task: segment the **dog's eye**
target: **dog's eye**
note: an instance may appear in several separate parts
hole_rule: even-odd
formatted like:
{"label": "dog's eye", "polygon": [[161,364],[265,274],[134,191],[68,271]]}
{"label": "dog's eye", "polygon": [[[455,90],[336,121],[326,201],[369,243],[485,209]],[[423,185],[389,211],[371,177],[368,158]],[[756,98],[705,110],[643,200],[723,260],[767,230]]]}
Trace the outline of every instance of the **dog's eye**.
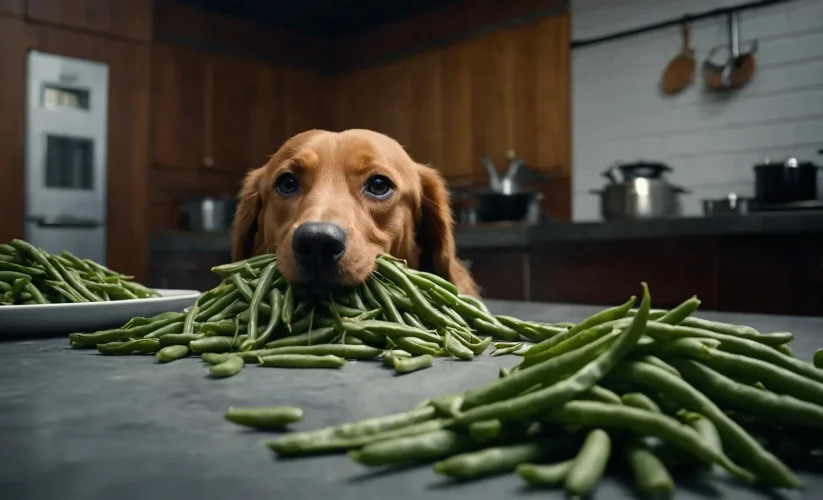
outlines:
{"label": "dog's eye", "polygon": [[288,172],[282,174],[277,178],[275,187],[278,193],[285,196],[294,195],[300,190],[300,185],[298,179],[294,174]]}
{"label": "dog's eye", "polygon": [[391,195],[394,189],[394,186],[388,178],[382,175],[374,175],[368,179],[365,185],[365,193],[375,198],[384,199]]}

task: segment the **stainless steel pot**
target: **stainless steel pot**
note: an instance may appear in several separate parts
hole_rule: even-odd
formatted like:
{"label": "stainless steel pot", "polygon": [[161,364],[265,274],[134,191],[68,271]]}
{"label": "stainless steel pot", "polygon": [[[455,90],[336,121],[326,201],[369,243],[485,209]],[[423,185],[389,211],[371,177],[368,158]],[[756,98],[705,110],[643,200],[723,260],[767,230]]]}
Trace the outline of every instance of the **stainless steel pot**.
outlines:
{"label": "stainless steel pot", "polygon": [[229,197],[221,198],[206,197],[205,198],[185,200],[180,202],[179,207],[181,219],[180,224],[181,229],[189,231],[198,231],[217,232],[230,230],[237,207],[237,200]]}
{"label": "stainless steel pot", "polygon": [[718,199],[703,199],[703,211],[705,216],[728,215],[739,215],[748,213],[749,209],[749,198],[741,197],[735,193],[731,193],[725,197]]}
{"label": "stainless steel pot", "polygon": [[617,182],[613,171],[618,168],[623,172],[630,171],[637,173],[641,169],[632,169],[630,164],[610,167],[602,175],[611,181],[602,190],[592,190],[591,192],[600,196],[600,206],[601,216],[606,220],[644,219],[666,217],[677,217],[681,215],[682,209],[680,195],[690,193],[686,189],[671,185],[663,175],[663,171],[669,171],[668,166],[664,169],[656,168],[652,177],[638,176],[626,176],[622,182]]}

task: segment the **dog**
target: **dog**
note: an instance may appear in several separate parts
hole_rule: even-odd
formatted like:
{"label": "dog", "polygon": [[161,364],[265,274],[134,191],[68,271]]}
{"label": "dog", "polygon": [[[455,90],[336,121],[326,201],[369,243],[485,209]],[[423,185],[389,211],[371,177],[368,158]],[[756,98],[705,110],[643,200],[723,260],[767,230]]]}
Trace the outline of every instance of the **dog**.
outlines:
{"label": "dog", "polygon": [[293,136],[261,167],[251,170],[242,181],[232,233],[232,258],[237,261],[268,252],[277,254],[279,269],[287,280],[316,290],[355,286],[365,281],[375,268],[375,258],[384,252],[407,261],[409,267],[437,274],[455,284],[460,293],[478,296],[478,287],[469,272],[456,256],[450,198],[443,177],[433,168],[415,162],[400,144],[390,137],[371,130],[351,129],[340,132],[310,130]]}

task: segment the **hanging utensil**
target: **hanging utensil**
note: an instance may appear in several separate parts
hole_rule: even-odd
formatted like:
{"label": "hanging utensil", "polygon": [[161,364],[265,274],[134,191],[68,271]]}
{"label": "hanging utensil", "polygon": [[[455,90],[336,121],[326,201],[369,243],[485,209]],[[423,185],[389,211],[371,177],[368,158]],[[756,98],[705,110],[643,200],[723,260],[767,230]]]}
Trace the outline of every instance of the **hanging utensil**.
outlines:
{"label": "hanging utensil", "polygon": [[[751,48],[741,54],[740,44],[739,13],[733,12],[727,16],[729,39],[726,47],[714,47],[709,53],[703,64],[702,70],[704,82],[709,89],[716,90],[724,90],[737,89],[746,85],[751,79],[755,71],[755,65],[754,54],[757,49],[757,41],[752,42]],[[727,59],[721,64],[714,61],[716,55],[724,50],[728,51]]]}
{"label": "hanging utensil", "polygon": [[688,23],[684,22],[681,25],[682,45],[681,52],[669,62],[662,76],[661,83],[661,90],[666,94],[670,95],[678,93],[687,87],[693,82],[695,71],[695,67],[694,50],[690,47],[689,28]]}

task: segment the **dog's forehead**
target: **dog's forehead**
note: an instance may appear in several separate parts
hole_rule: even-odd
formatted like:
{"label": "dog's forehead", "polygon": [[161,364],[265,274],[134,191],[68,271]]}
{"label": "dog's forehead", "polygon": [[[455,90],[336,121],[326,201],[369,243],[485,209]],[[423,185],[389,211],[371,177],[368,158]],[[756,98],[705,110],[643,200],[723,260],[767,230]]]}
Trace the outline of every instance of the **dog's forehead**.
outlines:
{"label": "dog's forehead", "polygon": [[376,165],[404,170],[408,167],[410,159],[400,144],[384,135],[368,131],[347,131],[335,134],[322,134],[314,137],[295,148],[292,158],[297,160],[308,168],[324,169],[330,169],[340,168],[355,172],[368,169]]}

